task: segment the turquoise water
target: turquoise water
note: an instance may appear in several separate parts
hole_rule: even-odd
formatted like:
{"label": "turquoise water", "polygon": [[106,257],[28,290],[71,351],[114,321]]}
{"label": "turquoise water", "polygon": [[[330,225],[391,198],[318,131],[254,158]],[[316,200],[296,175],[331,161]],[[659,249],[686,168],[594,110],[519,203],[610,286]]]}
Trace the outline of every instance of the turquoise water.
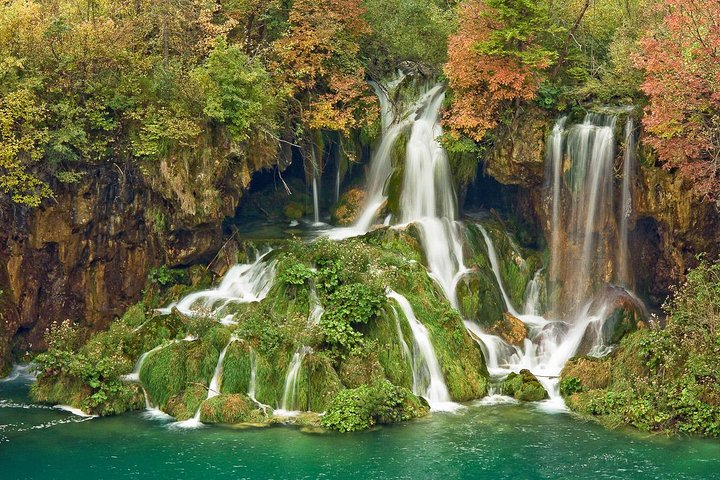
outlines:
{"label": "turquoise water", "polygon": [[240,430],[227,427],[209,427],[192,431],[172,431],[161,421],[145,419],[138,413],[109,418],[85,420],[62,411],[32,405],[27,402],[27,379],[0,383],[0,479],[171,478],[212,478],[255,479],[312,478],[373,479],[377,478],[434,479],[720,479],[720,441],[650,436],[632,431],[609,431],[568,414],[549,414],[529,405],[469,406],[459,414],[438,414],[415,422],[353,434],[305,433],[295,428],[281,426]]}

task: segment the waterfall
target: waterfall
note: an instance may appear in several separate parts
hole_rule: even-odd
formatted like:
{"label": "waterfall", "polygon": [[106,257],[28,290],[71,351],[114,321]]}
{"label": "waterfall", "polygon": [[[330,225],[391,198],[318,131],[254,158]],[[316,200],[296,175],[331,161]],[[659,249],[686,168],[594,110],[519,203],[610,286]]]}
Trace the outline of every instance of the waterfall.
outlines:
{"label": "waterfall", "polygon": [[131,382],[139,382],[139,375],[142,367],[146,359],[150,354],[155,352],[167,346],[167,344],[162,344],[150,350],[141,354],[136,363],[131,373],[120,376],[121,380]]}
{"label": "waterfall", "polygon": [[[420,96],[416,102],[412,103],[402,112],[397,112],[395,106],[388,95],[400,81],[396,80],[385,88],[375,83],[371,82],[380,102],[382,131],[380,142],[371,159],[367,183],[367,197],[361,214],[353,226],[344,228],[336,228],[327,233],[331,239],[342,239],[367,233],[377,218],[379,212],[387,200],[385,189],[388,180],[393,172],[392,157],[391,153],[398,139],[409,127],[413,127],[420,112],[424,109],[423,118],[428,116],[429,102],[436,98],[441,91],[440,85],[430,89]],[[441,97],[436,104],[433,118],[437,118],[437,114],[442,101]],[[423,121],[427,124],[427,118]]]}
{"label": "waterfall", "polygon": [[533,315],[535,316],[540,315],[540,299],[542,284],[542,275],[543,269],[539,268],[536,272],[526,290],[525,300],[523,308],[523,315]]}
{"label": "waterfall", "polygon": [[621,193],[622,192],[620,216],[620,242],[618,264],[618,278],[620,283],[628,288],[631,284],[629,265],[628,226],[629,220],[632,213],[632,196],[631,191],[632,177],[634,168],[635,152],[634,126],[632,117],[628,114],[625,126],[624,137],[623,176]]}
{"label": "waterfall", "polygon": [[284,389],[281,407],[281,409],[275,412],[281,415],[288,415],[293,413],[296,401],[297,391],[297,381],[304,357],[310,352],[310,348],[302,345],[294,354],[288,368]]}
{"label": "waterfall", "polygon": [[229,346],[238,339],[232,337],[228,343],[223,349],[220,353],[213,376],[211,380],[208,389],[207,401],[208,400],[220,394],[220,384],[223,368],[224,360]]}
{"label": "waterfall", "polygon": [[341,172],[339,163],[338,163],[336,172],[335,187],[335,203],[339,202],[340,198],[341,176]]}
{"label": "waterfall", "polygon": [[[220,394],[220,384],[222,376],[224,360],[229,346],[238,339],[232,336],[228,343],[219,354],[218,360],[208,387],[208,392],[205,400],[209,400]],[[204,425],[200,420],[201,414],[202,402],[198,407],[193,417],[187,420],[173,423],[169,425],[172,428],[188,429],[199,428]]]}
{"label": "waterfall", "polygon": [[463,261],[463,237],[461,227],[455,220],[456,206],[456,199],[452,181],[452,176],[446,152],[438,142],[438,138],[442,135],[442,129],[439,122],[440,110],[445,95],[439,85],[429,91],[428,103],[421,116],[413,122],[411,133],[406,149],[403,186],[400,201],[400,219],[402,224],[415,223],[421,234],[421,242],[425,251],[428,269],[432,278],[439,284],[451,304],[457,308],[456,290],[457,282],[467,271]]}
{"label": "waterfall", "polygon": [[563,163],[563,142],[564,126],[566,121],[566,117],[562,117],[556,122],[551,135],[548,140],[547,151],[548,162],[551,167],[552,177],[552,201],[551,234],[551,259],[550,274],[552,279],[556,279],[558,275],[558,264],[560,257],[559,253],[560,249],[560,223],[559,219],[560,211],[561,178]]}
{"label": "waterfall", "polygon": [[509,297],[505,289],[501,276],[499,264],[493,243],[484,227],[479,224],[477,225],[483,236],[487,248],[492,270],[503,298],[507,310],[515,317],[519,317],[520,314],[515,310]]}
{"label": "waterfall", "polygon": [[[175,308],[184,315],[191,316],[206,314],[219,314],[225,306],[234,303],[247,303],[260,301],[267,295],[274,282],[276,260],[265,261],[268,252],[258,257],[256,261],[250,264],[237,264],[230,268],[217,287],[189,294],[177,303],[157,311],[162,314],[169,314]],[[229,318],[223,317],[223,323],[231,323]]]}
{"label": "waterfall", "polygon": [[270,406],[263,403],[257,400],[256,395],[257,369],[257,362],[256,353],[251,346],[249,350],[250,356],[250,376],[248,388],[248,397],[266,414],[272,410]]}
{"label": "waterfall", "polygon": [[409,302],[404,296],[389,289],[387,297],[396,301],[408,322],[413,335],[413,392],[426,398],[432,409],[439,411],[454,411],[460,406],[452,402],[427,328],[417,319]]}
{"label": "waterfall", "polygon": [[315,326],[319,325],[322,317],[325,311],[324,307],[320,303],[317,294],[315,286],[311,284],[309,298],[310,307],[310,311],[308,319],[308,323]]}
{"label": "waterfall", "polygon": [[404,355],[410,362],[411,369],[413,374],[413,378],[415,378],[415,371],[414,363],[412,360],[412,354],[407,343],[403,334],[399,316],[397,311],[395,307],[391,305],[391,307],[395,321],[398,338]]}

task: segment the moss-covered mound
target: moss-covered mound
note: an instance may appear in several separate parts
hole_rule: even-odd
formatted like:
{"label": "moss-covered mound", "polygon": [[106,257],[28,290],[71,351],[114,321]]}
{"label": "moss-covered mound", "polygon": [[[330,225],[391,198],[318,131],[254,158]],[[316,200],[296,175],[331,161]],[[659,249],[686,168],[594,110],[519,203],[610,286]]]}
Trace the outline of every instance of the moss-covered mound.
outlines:
{"label": "moss-covered mound", "polygon": [[410,420],[427,414],[429,410],[427,402],[404,387],[398,387],[387,381],[378,381],[372,386],[365,384],[355,388],[343,390],[336,396],[329,409],[322,418],[322,425],[326,428],[346,432],[366,429],[377,424],[386,424]]}
{"label": "moss-covered mound", "polygon": [[522,369],[519,374],[512,372],[508,376],[501,384],[501,389],[503,394],[513,397],[521,401],[540,401],[548,398],[548,394],[542,385],[535,376],[528,369]]}
{"label": "moss-covered mound", "polygon": [[[413,384],[414,353],[412,331],[400,308],[385,295],[387,287],[407,297],[418,320],[427,328],[452,400],[465,401],[486,395],[488,376],[481,350],[466,332],[461,316],[452,308],[424,269],[417,241],[406,232],[382,228],[360,238],[335,242],[321,239],[309,244],[296,241],[285,242],[263,259],[274,267],[274,282],[263,300],[251,303],[230,302],[218,309],[204,309],[194,316],[149,314],[147,304],[133,307],[105,333],[94,336],[84,344],[53,343],[49,352],[38,359],[45,371],[34,390],[37,399],[69,403],[97,413],[110,414],[141,407],[145,400],[182,421],[199,413],[202,421],[227,423],[271,421],[272,409],[329,412],[327,428],[354,430],[374,424],[405,420],[425,414],[428,406],[411,391],[422,394],[424,386]],[[104,361],[106,352],[113,352],[113,369],[96,380],[104,397],[85,387],[78,371],[89,368],[88,357],[82,357],[73,371],[56,368],[58,356],[71,356],[87,350],[98,353],[92,361]],[[162,296],[166,302],[189,288],[168,286],[152,297],[154,306]],[[363,404],[362,420],[342,421],[352,402]],[[136,384],[126,376],[145,351]],[[78,381],[50,397],[51,384]],[[217,373],[213,394],[208,398],[212,378]]]}
{"label": "moss-covered mound", "polygon": [[689,273],[686,281],[668,306],[668,320],[665,328],[641,329],[625,337],[613,354],[602,359],[578,358],[571,360],[564,368],[561,377],[561,390],[570,409],[597,419],[608,426],[631,425],[643,430],[681,432],[720,436],[720,369],[717,362],[720,357],[720,264],[701,263],[699,267]]}

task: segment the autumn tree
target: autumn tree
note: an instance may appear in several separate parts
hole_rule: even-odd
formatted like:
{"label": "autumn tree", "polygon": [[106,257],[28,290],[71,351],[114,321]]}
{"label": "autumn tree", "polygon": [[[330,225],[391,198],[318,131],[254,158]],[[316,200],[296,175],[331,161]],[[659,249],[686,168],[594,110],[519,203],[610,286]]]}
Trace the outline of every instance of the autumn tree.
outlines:
{"label": "autumn tree", "polygon": [[446,116],[447,123],[455,132],[464,134],[477,141],[482,140],[487,132],[496,126],[499,118],[507,107],[534,98],[546,70],[556,58],[558,54],[544,46],[543,39],[556,31],[550,21],[547,4],[543,1],[527,0],[468,0],[459,6],[459,31],[449,39],[448,54],[449,59],[445,69],[453,93],[452,104]]}
{"label": "autumn tree", "polygon": [[294,0],[289,16],[289,27],[283,36],[274,43],[274,50],[277,57],[276,74],[282,79],[286,93],[300,101],[301,109],[299,115],[302,123],[311,129],[322,129],[335,130],[346,134],[369,120],[376,111],[374,98],[365,80],[365,69],[358,56],[361,39],[371,31],[364,18],[360,0]]}
{"label": "autumn tree", "polygon": [[667,169],[676,169],[691,182],[695,191],[706,199],[718,201],[720,197],[720,0],[662,0],[659,7],[663,19],[658,26],[650,30],[641,40],[642,53],[637,57],[637,65],[646,71],[646,79],[642,86],[650,101],[643,122],[647,134],[644,140],[654,148]]}

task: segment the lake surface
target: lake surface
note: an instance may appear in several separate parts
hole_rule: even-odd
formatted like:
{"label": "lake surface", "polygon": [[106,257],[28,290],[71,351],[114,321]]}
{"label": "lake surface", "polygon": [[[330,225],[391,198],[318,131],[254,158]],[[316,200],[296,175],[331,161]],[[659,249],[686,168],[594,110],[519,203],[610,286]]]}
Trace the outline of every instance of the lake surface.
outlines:
{"label": "lake surface", "polygon": [[426,419],[354,434],[306,433],[296,428],[279,426],[243,429],[216,426],[195,430],[178,431],[167,428],[167,421],[150,420],[137,413],[110,418],[85,419],[60,410],[29,403],[27,396],[30,379],[22,376],[14,380],[0,382],[0,479],[15,479],[216,478],[251,479],[320,478],[365,479],[386,478],[409,479],[660,479],[720,479],[720,441],[691,438],[666,438],[630,431],[611,431],[567,413],[548,413],[533,405],[471,405],[456,414],[435,414]]}

